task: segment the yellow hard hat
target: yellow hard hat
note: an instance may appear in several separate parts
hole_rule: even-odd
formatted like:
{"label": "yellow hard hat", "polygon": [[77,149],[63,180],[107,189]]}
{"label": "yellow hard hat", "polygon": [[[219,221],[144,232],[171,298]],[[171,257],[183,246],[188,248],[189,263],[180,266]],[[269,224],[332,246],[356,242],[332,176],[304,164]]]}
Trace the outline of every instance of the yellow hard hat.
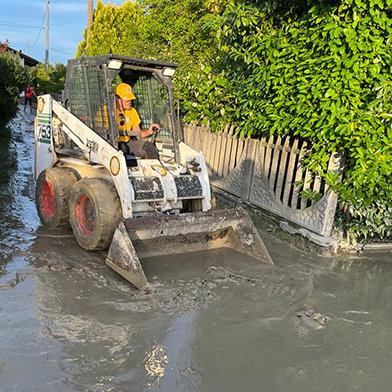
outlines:
{"label": "yellow hard hat", "polygon": [[126,101],[132,100],[136,99],[135,95],[133,94],[132,87],[129,85],[125,83],[120,83],[116,88],[115,90],[115,94],[119,96],[122,99]]}

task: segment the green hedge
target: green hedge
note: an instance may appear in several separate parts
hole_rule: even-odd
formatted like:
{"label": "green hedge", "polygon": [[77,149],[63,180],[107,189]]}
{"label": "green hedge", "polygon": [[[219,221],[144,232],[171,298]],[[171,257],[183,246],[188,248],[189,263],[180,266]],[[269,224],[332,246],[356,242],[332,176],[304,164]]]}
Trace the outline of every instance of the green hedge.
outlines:
{"label": "green hedge", "polygon": [[20,93],[24,88],[28,82],[29,78],[29,73],[27,69],[20,65],[20,60],[19,56],[8,53],[0,53],[0,130],[2,125],[6,125],[14,116],[17,110],[18,97]]}
{"label": "green hedge", "polygon": [[54,66],[47,64],[41,63],[36,66],[32,68],[30,73],[36,89],[37,94],[51,94],[53,93],[60,94],[64,88],[65,79],[66,73],[66,66],[57,62]]}
{"label": "green hedge", "polygon": [[[391,127],[392,111],[392,0],[343,0],[335,4],[328,2],[310,2],[300,8],[290,7],[290,2],[285,3],[287,7],[278,9],[274,3],[251,3],[232,1],[223,16],[220,32],[221,47],[225,55],[226,75],[235,87],[233,103],[226,112],[231,112],[230,119],[238,124],[245,135],[256,136],[267,133],[290,134],[297,135],[311,141],[313,148],[305,163],[308,167],[324,176],[338,193],[342,209],[339,220],[350,238],[374,237],[390,237],[392,233],[392,131]],[[335,175],[326,172],[328,158],[333,151],[339,151],[345,155],[346,165],[342,181]],[[188,103],[188,107],[191,111],[188,116],[199,119],[205,117],[205,109]],[[199,91],[205,91],[206,82]]]}
{"label": "green hedge", "polygon": [[[325,177],[339,195],[340,207],[338,221],[351,239],[367,237],[390,237],[392,233],[392,132],[391,128],[392,108],[392,50],[392,0],[258,0],[173,0],[143,0],[139,3],[127,2],[118,7],[98,2],[89,47],[84,40],[80,45],[78,53],[96,54],[108,48],[116,52],[150,58],[175,61],[182,67],[175,78],[176,92],[181,101],[186,121],[211,122],[212,129],[216,129],[229,122],[235,122],[244,135],[255,137],[270,133],[297,135],[310,141],[313,148],[305,163],[309,168]],[[328,158],[336,150],[345,155],[346,163],[343,180],[326,171]],[[113,20],[119,21],[120,29],[113,29]],[[128,28],[127,14],[133,15]]]}

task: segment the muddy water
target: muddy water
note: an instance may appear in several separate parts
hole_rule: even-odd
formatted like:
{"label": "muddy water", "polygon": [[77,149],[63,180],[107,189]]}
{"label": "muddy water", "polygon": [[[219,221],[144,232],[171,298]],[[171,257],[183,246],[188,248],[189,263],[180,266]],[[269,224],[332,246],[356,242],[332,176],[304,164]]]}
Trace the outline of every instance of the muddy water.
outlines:
{"label": "muddy water", "polygon": [[[69,232],[49,232],[40,226],[33,202],[34,185],[32,175],[32,118],[20,113],[15,125],[13,144],[18,147],[18,166],[0,192],[1,219],[0,224],[0,392],[21,391],[100,391],[302,391],[390,391],[392,364],[392,265],[389,252],[327,258],[304,254],[264,233],[267,246],[277,267],[265,266],[230,250],[145,260],[143,266],[156,292],[147,295],[137,292],[104,265],[104,254],[83,251],[79,248]],[[310,305],[323,321],[318,325],[298,316],[304,304]]]}

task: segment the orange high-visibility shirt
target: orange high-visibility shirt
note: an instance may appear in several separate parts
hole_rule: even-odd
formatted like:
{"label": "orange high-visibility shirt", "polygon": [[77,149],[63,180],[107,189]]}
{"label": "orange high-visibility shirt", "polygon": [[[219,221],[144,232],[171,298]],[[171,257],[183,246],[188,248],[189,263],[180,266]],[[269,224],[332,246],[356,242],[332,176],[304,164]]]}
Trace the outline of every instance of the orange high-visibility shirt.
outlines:
{"label": "orange high-visibility shirt", "polygon": [[140,118],[135,108],[125,109],[127,110],[121,110],[117,108],[116,112],[117,118],[117,123],[119,134],[120,135],[118,139],[119,142],[128,142],[130,138],[127,132],[132,130],[134,126],[138,126],[141,122]]}

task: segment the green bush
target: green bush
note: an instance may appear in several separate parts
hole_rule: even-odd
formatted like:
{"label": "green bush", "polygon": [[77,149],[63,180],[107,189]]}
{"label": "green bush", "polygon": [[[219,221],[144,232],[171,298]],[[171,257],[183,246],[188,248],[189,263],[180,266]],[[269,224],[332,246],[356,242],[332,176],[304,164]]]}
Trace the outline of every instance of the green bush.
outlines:
{"label": "green bush", "polygon": [[24,88],[28,82],[29,78],[29,73],[27,69],[21,65],[19,56],[6,52],[0,53],[0,126],[5,125],[15,116],[17,109],[18,97],[20,93]]}
{"label": "green bush", "polygon": [[205,124],[210,123],[212,131],[223,128],[226,124],[230,123],[233,115],[234,88],[231,80],[227,78],[224,71],[217,73],[209,66],[201,66],[200,71],[195,71],[181,78],[176,78],[176,94],[182,104],[183,117],[185,122],[193,122]]}
{"label": "green bush", "polygon": [[57,62],[54,66],[50,65],[46,65],[43,63],[41,63],[31,69],[31,79],[33,80],[33,84],[35,85],[37,94],[51,94],[53,93],[60,94],[64,88],[65,79],[66,73],[66,66]]}
{"label": "green bush", "polygon": [[[123,8],[98,3],[89,47],[84,40],[79,46],[78,56],[85,52],[92,55],[110,51],[130,55],[178,62],[181,68],[175,77],[176,94],[181,100],[186,120],[204,123],[210,120],[213,130],[228,122],[236,122],[243,135],[254,137],[271,133],[297,135],[311,142],[312,150],[305,160],[307,167],[323,176],[338,194],[341,208],[338,222],[352,239],[368,237],[390,237],[392,232],[392,132],[391,128],[392,110],[392,0],[223,0],[189,0],[181,1],[155,0],[143,0],[139,3],[125,2],[136,13],[132,25],[119,29],[114,21],[127,20]],[[327,164],[330,154],[337,150],[345,156],[345,170],[342,180],[337,173],[327,173]]]}
{"label": "green bush", "polygon": [[[318,1],[295,7],[286,2],[284,7],[277,8],[276,3],[256,2],[238,2],[233,0],[224,12],[220,31],[221,49],[225,53],[226,73],[235,89],[232,110],[233,118],[245,135],[256,136],[267,133],[292,134],[305,138],[312,143],[312,150],[304,163],[311,169],[321,174],[338,193],[341,206],[344,210],[344,219],[339,219],[350,238],[377,237],[391,237],[392,227],[392,131],[391,127],[392,111],[392,0],[343,0],[337,3]],[[338,175],[326,172],[329,155],[336,150],[345,155],[345,172],[341,182]],[[200,108],[199,113],[192,113],[194,117],[204,118],[204,108]]]}

